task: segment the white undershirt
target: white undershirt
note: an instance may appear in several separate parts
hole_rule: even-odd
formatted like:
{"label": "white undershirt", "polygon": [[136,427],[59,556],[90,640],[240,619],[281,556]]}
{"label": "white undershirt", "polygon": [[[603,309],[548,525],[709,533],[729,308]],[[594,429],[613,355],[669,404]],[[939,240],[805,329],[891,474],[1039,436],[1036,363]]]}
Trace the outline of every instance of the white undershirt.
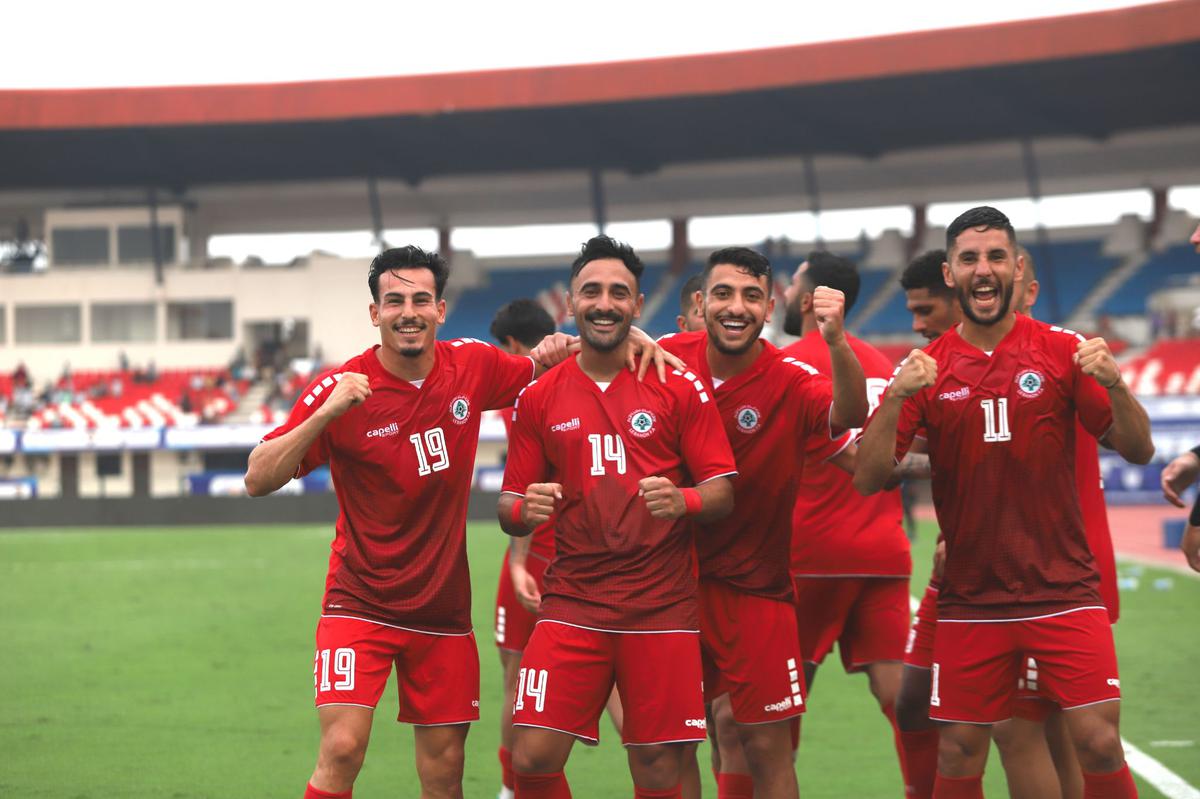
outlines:
{"label": "white undershirt", "polygon": [[610,385],[611,385],[611,381],[602,382],[600,381],[594,381],[598,387],[602,392],[606,392]]}
{"label": "white undershirt", "polygon": [[425,378],[417,380],[409,381],[412,385],[418,389],[420,389],[425,381]]}
{"label": "white undershirt", "polygon": [[718,378],[714,376],[713,379],[713,384],[714,390],[722,385],[726,380]]}

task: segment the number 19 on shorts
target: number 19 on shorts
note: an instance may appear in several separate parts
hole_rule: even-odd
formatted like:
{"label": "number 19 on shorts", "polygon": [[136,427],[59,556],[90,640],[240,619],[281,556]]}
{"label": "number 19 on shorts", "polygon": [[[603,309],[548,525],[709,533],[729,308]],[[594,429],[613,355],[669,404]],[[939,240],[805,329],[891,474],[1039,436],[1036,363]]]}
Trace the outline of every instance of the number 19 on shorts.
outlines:
{"label": "number 19 on shorts", "polygon": [[[318,694],[332,690],[341,691],[350,691],[354,690],[355,651],[351,648],[339,648],[334,650],[326,649],[317,651],[314,663],[314,681]],[[335,683],[333,677],[337,678]]]}

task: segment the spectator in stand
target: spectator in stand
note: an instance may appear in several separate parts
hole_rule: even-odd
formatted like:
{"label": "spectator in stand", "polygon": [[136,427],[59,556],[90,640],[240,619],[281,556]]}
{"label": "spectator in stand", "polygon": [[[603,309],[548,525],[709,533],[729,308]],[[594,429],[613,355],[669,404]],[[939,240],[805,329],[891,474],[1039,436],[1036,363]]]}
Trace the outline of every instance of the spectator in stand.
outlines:
{"label": "spectator in stand", "polygon": [[128,372],[130,368],[130,363],[127,355],[125,351],[121,350],[118,355],[118,369],[123,374]]}
{"label": "spectator in stand", "polygon": [[30,383],[27,367],[22,360],[17,366],[12,375],[12,381],[14,388],[24,387],[28,387]]}

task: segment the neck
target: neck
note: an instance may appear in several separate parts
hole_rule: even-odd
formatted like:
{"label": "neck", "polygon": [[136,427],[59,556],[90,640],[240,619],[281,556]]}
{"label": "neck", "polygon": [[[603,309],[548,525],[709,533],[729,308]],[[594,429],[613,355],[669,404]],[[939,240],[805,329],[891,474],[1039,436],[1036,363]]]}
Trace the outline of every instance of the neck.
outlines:
{"label": "neck", "polygon": [[713,344],[710,337],[706,346],[706,358],[713,378],[724,381],[731,379],[751,367],[762,351],[763,347],[762,342],[758,340],[744,352],[736,355],[727,354],[717,349]]}
{"label": "neck", "polygon": [[964,317],[959,329],[960,336],[969,344],[985,351],[993,351],[1000,342],[1014,327],[1016,320],[1015,312],[1010,311],[1004,319],[993,325],[980,325]]}
{"label": "neck", "polygon": [[419,356],[411,358],[392,351],[385,345],[376,350],[378,360],[387,372],[399,378],[410,382],[423,379],[429,374],[433,367],[435,359],[435,347],[431,346]]}
{"label": "neck", "polygon": [[802,337],[814,330],[818,329],[816,318],[814,313],[805,313],[802,318],[802,324],[801,335]]}
{"label": "neck", "polygon": [[626,366],[627,340],[611,351],[602,351],[594,349],[581,339],[581,350],[577,358],[577,362],[582,372],[591,379],[598,382],[611,382]]}

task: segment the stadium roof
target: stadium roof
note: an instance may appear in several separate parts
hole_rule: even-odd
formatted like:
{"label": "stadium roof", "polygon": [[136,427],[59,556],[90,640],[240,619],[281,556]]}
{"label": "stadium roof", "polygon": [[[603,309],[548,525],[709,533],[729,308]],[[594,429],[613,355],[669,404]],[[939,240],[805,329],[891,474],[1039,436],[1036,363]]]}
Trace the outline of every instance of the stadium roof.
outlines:
{"label": "stadium roof", "polygon": [[[1077,141],[1075,171],[1084,184],[1098,165],[1118,163],[1095,149],[1123,136],[1137,152],[1125,161],[1164,174],[1195,172],[1200,110],[1195,100],[1200,70],[1200,0],[1178,0],[1105,12],[741,52],[601,64],[302,83],[164,88],[0,91],[0,203],[7,211],[60,202],[63,190],[78,202],[80,190],[112,191],[155,188],[181,198],[218,200],[225,186],[235,206],[239,183],[310,193],[312,185],[372,179],[399,184],[393,195],[446,178],[479,187],[505,175],[606,172],[627,180],[694,169],[706,187],[691,196],[710,196],[726,180],[751,199],[771,175],[733,165],[815,157],[874,161],[918,148],[990,147],[1025,139]],[[458,206],[443,203],[402,217],[419,224],[421,215],[457,221]],[[502,208],[515,188],[510,183],[484,192],[480,207]],[[859,181],[866,198],[876,188],[903,188],[892,178]],[[548,196],[524,220],[562,207]],[[654,206],[655,195],[643,191],[633,205]],[[283,211],[284,229],[308,223]],[[362,188],[354,188],[354,214],[362,216]],[[786,194],[804,196],[792,173]],[[585,187],[574,206],[588,207]],[[473,219],[499,219],[481,210]],[[834,182],[822,176],[822,194]]]}

